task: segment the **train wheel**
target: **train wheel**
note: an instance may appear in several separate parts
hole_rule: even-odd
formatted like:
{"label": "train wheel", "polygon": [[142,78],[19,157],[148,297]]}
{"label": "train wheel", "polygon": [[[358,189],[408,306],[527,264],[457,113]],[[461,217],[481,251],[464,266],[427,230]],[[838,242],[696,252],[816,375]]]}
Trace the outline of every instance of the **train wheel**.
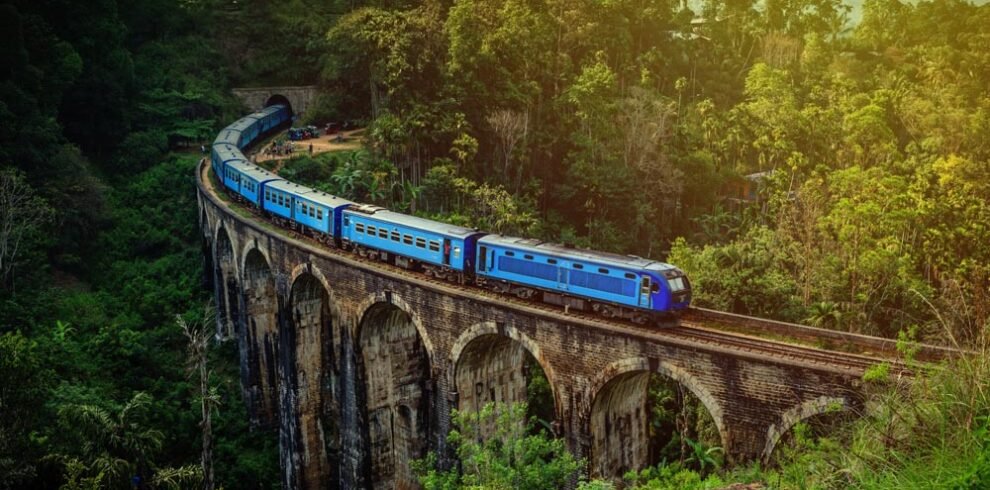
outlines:
{"label": "train wheel", "polygon": [[650,318],[646,315],[642,314],[635,314],[631,317],[634,324],[641,325],[645,325],[650,322]]}

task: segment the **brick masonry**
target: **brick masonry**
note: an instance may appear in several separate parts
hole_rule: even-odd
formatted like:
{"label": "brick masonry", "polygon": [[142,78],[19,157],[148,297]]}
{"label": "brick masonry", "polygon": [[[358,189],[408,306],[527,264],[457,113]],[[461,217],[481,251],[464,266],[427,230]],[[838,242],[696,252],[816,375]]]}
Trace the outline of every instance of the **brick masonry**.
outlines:
{"label": "brick masonry", "polygon": [[615,476],[646,463],[645,397],[647,373],[660,373],[681,383],[705,405],[718,427],[726,453],[733,462],[766,458],[782,435],[802,419],[833,409],[862,410],[859,374],[821,365],[811,366],[663,337],[661,333],[612,327],[426,282],[286,237],[261,221],[233,212],[200,183],[199,200],[207,276],[217,294],[219,337],[236,336],[240,345],[244,393],[256,428],[277,427],[285,488],[415,488],[408,462],[430,450],[449,456],[443,437],[450,429],[450,408],[473,409],[485,401],[506,402],[525,398],[524,356],[532,356],[545,372],[555,399],[555,426],[573,453],[588,460],[588,471],[594,476]]}
{"label": "brick masonry", "polygon": [[246,107],[253,111],[259,110],[277,101],[278,97],[284,97],[290,104],[294,115],[304,114],[315,101],[318,91],[317,86],[282,86],[276,87],[238,88],[232,89],[232,93],[242,101]]}

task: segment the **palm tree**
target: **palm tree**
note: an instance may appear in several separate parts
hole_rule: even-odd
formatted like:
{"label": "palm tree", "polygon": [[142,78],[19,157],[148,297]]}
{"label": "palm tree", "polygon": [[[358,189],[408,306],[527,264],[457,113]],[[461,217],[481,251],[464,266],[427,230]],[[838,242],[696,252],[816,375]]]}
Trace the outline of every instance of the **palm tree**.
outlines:
{"label": "palm tree", "polygon": [[162,431],[148,428],[143,425],[144,416],[152,401],[152,396],[139,391],[116,413],[111,413],[100,406],[71,404],[59,407],[58,414],[66,429],[79,436],[81,442],[81,459],[65,457],[70,462],[74,459],[88,468],[90,473],[102,474],[105,484],[113,486],[113,482],[126,481],[128,474],[140,474],[147,470],[147,464],[150,456],[161,449],[164,438]]}
{"label": "palm tree", "polygon": [[812,326],[823,328],[837,328],[841,323],[844,315],[841,309],[837,303],[828,301],[822,301],[811,304],[809,314],[804,321]]}

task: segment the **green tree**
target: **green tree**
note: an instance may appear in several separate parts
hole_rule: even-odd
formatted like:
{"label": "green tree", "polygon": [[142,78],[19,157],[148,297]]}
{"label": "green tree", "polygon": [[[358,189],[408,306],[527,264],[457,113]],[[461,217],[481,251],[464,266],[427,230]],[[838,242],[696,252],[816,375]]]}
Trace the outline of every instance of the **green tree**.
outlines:
{"label": "green tree", "polygon": [[[434,454],[414,464],[421,485],[428,490],[466,488],[503,489],[524,488],[536,490],[563,488],[583,464],[572,456],[561,439],[552,439],[544,432],[536,430],[526,419],[527,406],[523,403],[497,407],[489,402],[477,413],[454,412],[452,418],[453,429],[448,436],[448,442],[454,449],[460,462],[459,468],[443,471],[436,469],[437,458]],[[493,427],[494,431],[487,438],[482,435],[483,427]]]}

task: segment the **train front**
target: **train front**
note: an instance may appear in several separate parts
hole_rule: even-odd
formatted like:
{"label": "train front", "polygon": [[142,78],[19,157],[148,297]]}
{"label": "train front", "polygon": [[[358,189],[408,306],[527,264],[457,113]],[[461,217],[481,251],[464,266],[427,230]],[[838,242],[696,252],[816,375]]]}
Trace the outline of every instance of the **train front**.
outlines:
{"label": "train front", "polygon": [[654,287],[652,293],[652,305],[655,310],[666,312],[675,312],[688,308],[691,301],[691,287],[688,279],[684,272],[677,268],[668,264],[662,264],[661,269],[653,271],[659,276],[663,278],[663,282],[667,287]]}

